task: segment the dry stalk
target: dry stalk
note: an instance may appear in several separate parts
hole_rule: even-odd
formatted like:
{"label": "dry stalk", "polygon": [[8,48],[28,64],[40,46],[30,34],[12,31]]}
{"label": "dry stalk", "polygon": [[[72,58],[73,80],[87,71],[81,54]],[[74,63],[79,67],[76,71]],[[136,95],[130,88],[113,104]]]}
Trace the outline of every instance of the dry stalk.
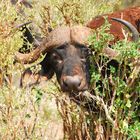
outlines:
{"label": "dry stalk", "polygon": [[112,77],[109,77],[110,82],[113,87],[113,93],[111,98],[111,102],[109,108],[109,113],[111,113],[113,105],[115,100],[116,94],[115,83],[113,81]]}
{"label": "dry stalk", "polygon": [[31,99],[30,97],[30,100],[32,104],[35,115],[35,116],[32,127],[30,135],[32,135],[34,133],[35,127],[37,122],[38,112],[35,107],[35,105]]}
{"label": "dry stalk", "polygon": [[[65,24],[70,26],[71,24],[70,20],[71,20],[69,16],[65,13],[65,9],[66,3],[62,3],[64,4],[60,7],[61,6],[56,6],[57,8],[61,13],[64,19],[65,23]],[[67,6],[68,6],[68,5],[67,4]]]}
{"label": "dry stalk", "polygon": [[59,5],[56,6],[59,11],[62,15],[62,16],[64,19],[64,23],[69,26],[71,26],[73,22],[79,23],[80,21],[77,19],[72,19],[75,17],[79,18],[80,16],[80,14],[78,10],[80,9],[80,8],[79,4],[72,2],[74,3],[63,2],[63,4],[61,6]]}
{"label": "dry stalk", "polygon": [[115,126],[115,122],[114,121],[111,117],[110,113],[107,106],[104,102],[102,98],[100,98],[97,94],[96,96],[92,95],[89,96],[94,100],[99,103],[100,106],[104,109],[106,116],[107,119],[112,125],[113,128]]}
{"label": "dry stalk", "polygon": [[137,78],[139,73],[140,73],[140,60],[138,59],[139,60],[135,60],[134,65],[135,65],[133,70],[127,81],[128,88],[129,87],[131,87],[134,83]]}
{"label": "dry stalk", "polygon": [[40,15],[42,19],[43,23],[43,25],[39,26],[43,33],[47,36],[50,31],[52,27],[52,23],[51,10],[50,6],[43,6],[43,10],[41,14]]}
{"label": "dry stalk", "polygon": [[25,139],[29,139],[29,138],[26,126],[24,124],[23,126],[25,137],[24,139],[27,140]]}

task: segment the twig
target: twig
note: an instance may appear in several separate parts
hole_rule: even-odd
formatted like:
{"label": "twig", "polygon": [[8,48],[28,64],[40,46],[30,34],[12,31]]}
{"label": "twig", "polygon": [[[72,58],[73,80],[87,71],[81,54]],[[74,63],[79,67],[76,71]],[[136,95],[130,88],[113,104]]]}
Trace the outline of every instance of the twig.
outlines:
{"label": "twig", "polygon": [[106,104],[104,103],[103,99],[98,96],[99,95],[93,96],[95,95],[90,95],[91,98],[96,101],[99,102],[99,103],[104,110],[106,115],[107,120],[114,126],[115,126],[115,122],[113,120],[110,115],[110,113],[108,109]]}
{"label": "twig", "polygon": [[111,113],[114,102],[116,94],[115,85],[115,84],[112,79],[112,77],[110,77],[110,82],[113,87],[113,94],[111,99],[111,103],[109,109],[109,113]]}
{"label": "twig", "polygon": [[[66,25],[70,25],[70,17],[68,17],[65,13],[65,9],[64,8],[66,4],[67,3],[62,3],[64,4],[60,7],[61,6],[56,6],[57,8],[61,13],[65,21]],[[68,6],[68,5],[67,4],[67,6]]]}
{"label": "twig", "polygon": [[135,80],[138,76],[138,75],[140,72],[140,60],[136,60],[134,63],[135,66],[132,72],[127,81],[128,87],[131,87],[133,84]]}
{"label": "twig", "polygon": [[32,135],[35,129],[36,124],[38,115],[38,112],[36,110],[35,105],[34,105],[32,100],[30,99],[31,102],[35,113],[35,117],[33,122],[33,126],[31,131],[31,135]]}

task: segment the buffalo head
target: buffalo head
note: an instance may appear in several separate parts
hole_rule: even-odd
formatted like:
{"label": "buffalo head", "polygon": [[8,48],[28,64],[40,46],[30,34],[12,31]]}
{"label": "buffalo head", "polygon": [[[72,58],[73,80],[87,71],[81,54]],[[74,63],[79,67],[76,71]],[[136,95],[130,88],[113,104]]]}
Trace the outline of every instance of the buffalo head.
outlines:
{"label": "buffalo head", "polygon": [[[29,53],[25,54],[24,54],[17,52],[16,55],[16,60],[25,64],[26,63],[31,63],[37,60],[41,55],[45,55],[44,59],[43,60],[40,64],[41,64],[41,71],[38,73],[34,75],[33,74],[30,69],[28,69],[24,72],[22,80],[27,75],[31,75],[32,73],[32,76],[37,77],[35,81],[39,81],[41,78],[41,76],[46,77],[46,79],[50,79],[53,75],[55,72],[58,81],[63,91],[82,91],[87,89],[89,85],[90,78],[89,73],[89,57],[87,44],[87,39],[89,35],[90,35],[92,31],[90,28],[81,26],[76,26],[72,27],[59,27],[49,33],[49,35],[41,41],[40,45]],[[132,38],[135,42],[137,40],[139,35],[137,31],[135,29],[133,25],[124,20],[115,18],[112,20],[115,20],[123,24],[127,27],[129,28],[132,33]],[[107,56],[112,58],[118,55],[118,53],[110,48],[109,47],[102,50]]]}
{"label": "buffalo head", "polygon": [[[75,26],[77,27],[60,27],[52,31],[48,36],[48,37],[44,38],[39,46],[35,49],[29,53],[25,54],[19,53],[19,51],[16,55],[17,60],[22,62],[25,63],[31,63],[35,61],[39,58],[40,55],[45,55],[44,59],[43,60],[40,64],[41,66],[41,70],[38,74],[34,75],[34,77],[38,77],[37,75],[45,76],[47,80],[48,79],[52,77],[55,72],[58,81],[63,91],[82,91],[87,89],[88,88],[89,80],[90,80],[89,75],[89,61],[88,56],[89,58],[88,51],[87,42],[87,38],[91,31],[89,28],[85,27]],[[32,74],[33,75],[30,69],[27,69],[24,74],[23,73],[22,79],[28,75],[28,76]],[[39,80],[38,78],[35,80]]]}

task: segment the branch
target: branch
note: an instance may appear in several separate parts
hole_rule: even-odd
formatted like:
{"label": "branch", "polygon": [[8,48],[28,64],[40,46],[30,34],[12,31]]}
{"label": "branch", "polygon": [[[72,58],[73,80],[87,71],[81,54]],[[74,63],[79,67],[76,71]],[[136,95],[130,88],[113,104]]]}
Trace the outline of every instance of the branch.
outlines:
{"label": "branch", "polygon": [[138,75],[140,72],[140,59],[136,59],[138,60],[134,60],[136,61],[132,64],[135,65],[133,70],[127,81],[128,87],[131,87],[135,81],[138,76]]}
{"label": "branch", "polygon": [[115,123],[111,117],[111,116],[108,109],[106,104],[104,102],[102,98],[100,98],[97,94],[96,96],[92,95],[89,93],[88,96],[97,102],[99,102],[99,105],[104,109],[106,116],[107,120],[114,126],[115,126]]}

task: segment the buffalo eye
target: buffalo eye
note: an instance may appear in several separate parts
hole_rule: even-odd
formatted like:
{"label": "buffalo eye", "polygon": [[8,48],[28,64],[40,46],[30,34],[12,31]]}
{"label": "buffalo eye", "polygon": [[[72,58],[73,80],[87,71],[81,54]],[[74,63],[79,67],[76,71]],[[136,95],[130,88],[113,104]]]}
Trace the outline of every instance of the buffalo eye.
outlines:
{"label": "buffalo eye", "polygon": [[61,58],[57,53],[53,53],[52,56],[52,60],[57,63],[60,64],[63,62]]}

